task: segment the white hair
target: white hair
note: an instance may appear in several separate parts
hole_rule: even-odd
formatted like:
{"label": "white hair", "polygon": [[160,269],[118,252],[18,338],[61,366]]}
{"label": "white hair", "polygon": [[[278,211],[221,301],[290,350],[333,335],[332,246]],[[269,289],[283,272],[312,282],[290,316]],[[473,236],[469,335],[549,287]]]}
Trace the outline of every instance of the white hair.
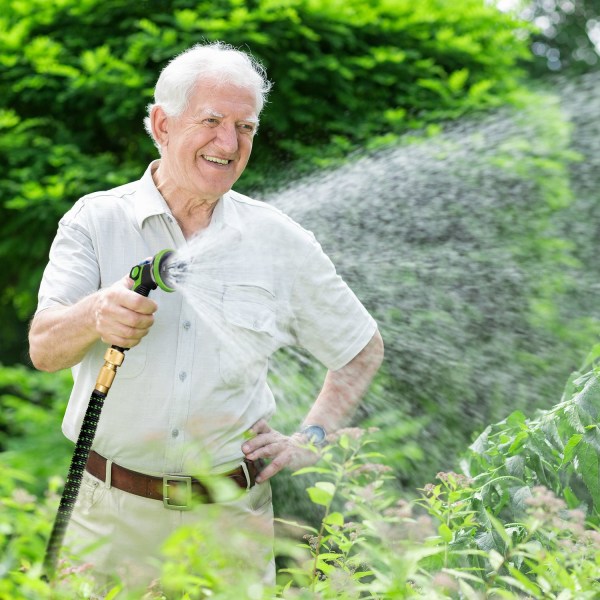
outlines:
{"label": "white hair", "polygon": [[212,84],[231,83],[251,90],[255,93],[257,114],[261,112],[272,84],[267,78],[263,65],[251,55],[223,42],[214,42],[206,44],[197,44],[175,57],[164,67],[155,86],[154,103],[148,105],[144,125],[147,132],[154,140],[149,116],[154,106],[160,106],[168,116],[179,116],[184,112],[188,104],[192,90],[198,82],[205,80]]}

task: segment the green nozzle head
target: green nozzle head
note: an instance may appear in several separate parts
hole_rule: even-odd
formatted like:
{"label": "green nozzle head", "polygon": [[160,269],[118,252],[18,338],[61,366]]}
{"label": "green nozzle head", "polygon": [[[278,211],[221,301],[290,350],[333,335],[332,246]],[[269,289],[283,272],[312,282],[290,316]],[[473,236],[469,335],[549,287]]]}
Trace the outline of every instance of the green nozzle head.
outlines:
{"label": "green nozzle head", "polygon": [[174,288],[167,283],[168,277],[167,265],[169,257],[173,255],[174,251],[169,249],[165,249],[156,254],[153,259],[152,264],[153,279],[161,289],[167,292],[175,292]]}
{"label": "green nozzle head", "polygon": [[134,282],[133,291],[145,296],[149,295],[150,291],[160,287],[163,291],[172,292],[175,290],[167,283],[167,267],[168,258],[173,254],[173,250],[166,249],[159,252],[151,259],[142,262],[132,268],[129,275]]}

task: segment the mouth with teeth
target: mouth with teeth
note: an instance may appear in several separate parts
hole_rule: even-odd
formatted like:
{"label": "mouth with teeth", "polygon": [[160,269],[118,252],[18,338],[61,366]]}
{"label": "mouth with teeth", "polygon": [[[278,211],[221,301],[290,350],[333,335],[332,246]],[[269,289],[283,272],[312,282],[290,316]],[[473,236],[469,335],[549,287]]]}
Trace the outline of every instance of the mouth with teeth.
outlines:
{"label": "mouth with teeth", "polygon": [[233,161],[229,160],[207,155],[202,155],[205,160],[210,162],[213,163],[223,165],[228,165],[228,164]]}

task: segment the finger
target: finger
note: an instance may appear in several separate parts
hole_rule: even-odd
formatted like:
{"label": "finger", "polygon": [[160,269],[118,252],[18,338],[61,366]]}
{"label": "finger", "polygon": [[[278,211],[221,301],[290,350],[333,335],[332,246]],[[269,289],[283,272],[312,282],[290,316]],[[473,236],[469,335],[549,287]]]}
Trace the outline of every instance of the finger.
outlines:
{"label": "finger", "polygon": [[273,438],[269,439],[265,439],[261,436],[263,439],[258,441],[255,439],[248,443],[248,447],[245,453],[247,458],[250,460],[256,460],[262,458],[270,459],[280,454],[284,451],[287,445],[285,442],[280,439]]}
{"label": "finger", "polygon": [[113,328],[111,335],[133,340],[138,342],[149,333],[150,327],[134,327],[122,324],[116,324]]}
{"label": "finger", "polygon": [[282,436],[276,432],[270,432],[268,433],[262,433],[257,435],[251,439],[247,440],[242,446],[242,450],[248,458],[253,459],[266,456],[266,454],[257,454],[258,451],[263,451],[263,449],[275,444],[280,441]]}
{"label": "finger", "polygon": [[257,483],[261,483],[269,479],[278,473],[286,467],[289,463],[290,458],[287,453],[282,453],[275,458],[258,474],[256,479]]}
{"label": "finger", "polygon": [[135,312],[143,314],[153,314],[159,308],[156,302],[150,298],[129,290],[125,290],[123,296],[119,298],[121,305]]}
{"label": "finger", "polygon": [[256,434],[265,433],[267,433],[271,431],[270,427],[265,419],[260,419],[252,425],[250,429]]}
{"label": "finger", "polygon": [[133,287],[135,282],[134,281],[129,275],[125,275],[118,283],[130,290],[132,290]]}
{"label": "finger", "polygon": [[136,347],[141,341],[141,339],[124,338],[116,336],[108,336],[100,338],[102,342],[112,346],[116,346],[120,348],[126,349],[130,349]]}
{"label": "finger", "polygon": [[154,321],[153,315],[145,315],[137,313],[121,307],[113,308],[112,309],[100,310],[96,311],[96,329],[104,342],[124,347],[130,348],[138,344],[148,333]]}
{"label": "finger", "polygon": [[268,424],[264,419],[261,419],[254,423],[244,434],[244,438],[246,441],[242,446],[242,451],[246,454],[261,444],[261,440],[255,441],[258,435],[269,433],[272,431]]}
{"label": "finger", "polygon": [[106,331],[101,334],[101,338],[103,342],[108,343],[126,348],[131,348],[139,344],[144,337],[148,334],[149,329],[135,329],[127,327],[120,328],[115,326],[111,331]]}
{"label": "finger", "polygon": [[133,291],[134,282],[128,275],[124,277],[108,288],[106,288],[105,299],[112,304],[123,306],[131,310],[145,314],[152,314],[157,311],[158,306],[155,301],[148,297]]}
{"label": "finger", "polygon": [[106,304],[101,306],[97,309],[95,314],[97,326],[105,333],[108,331],[126,337],[139,337],[152,326],[154,322],[154,318],[153,314],[140,313],[125,307],[117,305]]}

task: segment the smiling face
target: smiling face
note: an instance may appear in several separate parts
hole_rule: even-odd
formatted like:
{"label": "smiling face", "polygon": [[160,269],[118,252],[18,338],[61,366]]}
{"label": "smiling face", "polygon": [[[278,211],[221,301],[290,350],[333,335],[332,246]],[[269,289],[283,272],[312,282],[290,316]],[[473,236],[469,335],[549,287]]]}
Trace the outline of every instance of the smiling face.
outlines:
{"label": "smiling face", "polygon": [[250,157],[253,140],[258,124],[255,93],[251,90],[227,83],[212,85],[202,82],[195,87],[186,110],[178,117],[168,117],[160,107],[155,107],[151,118],[155,137],[161,148],[161,160],[159,170],[160,189],[167,200],[195,201],[213,203],[232,187],[244,170]]}

